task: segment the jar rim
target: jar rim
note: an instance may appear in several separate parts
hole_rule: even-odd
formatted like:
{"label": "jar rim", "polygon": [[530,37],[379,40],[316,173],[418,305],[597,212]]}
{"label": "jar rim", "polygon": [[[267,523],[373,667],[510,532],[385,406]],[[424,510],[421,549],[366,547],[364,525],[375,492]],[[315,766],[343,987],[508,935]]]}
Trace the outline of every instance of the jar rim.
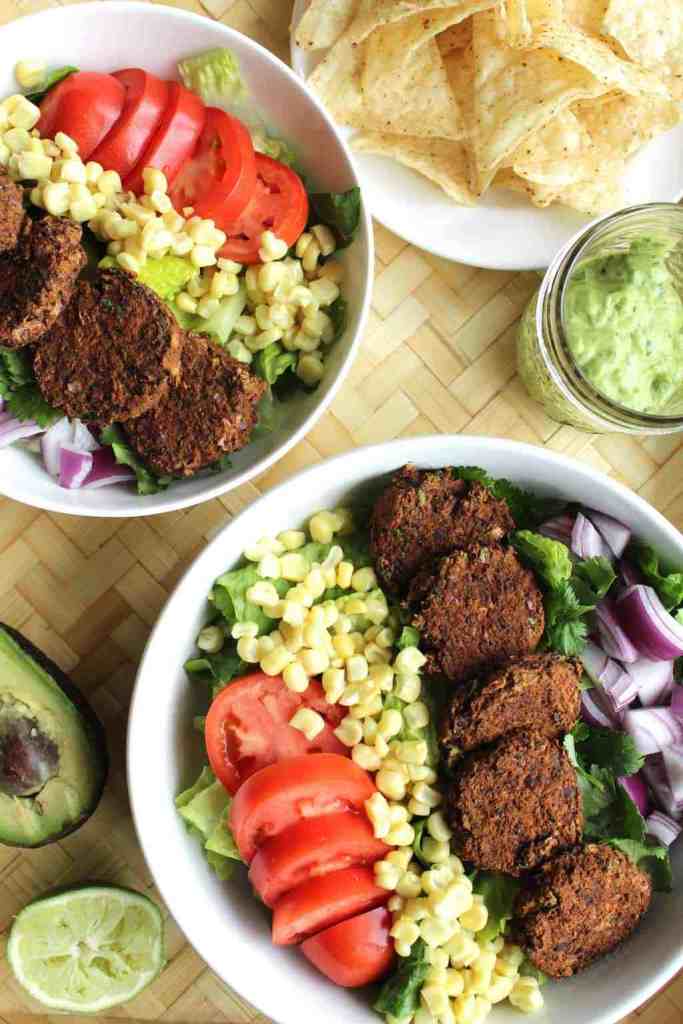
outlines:
{"label": "jar rim", "polygon": [[566,286],[571,275],[589,247],[600,235],[633,221],[644,215],[664,216],[668,215],[680,220],[683,230],[683,207],[673,203],[652,203],[631,206],[597,218],[580,228],[556,255],[547,270],[540,287],[536,308],[535,323],[539,349],[547,370],[556,386],[570,403],[599,426],[609,422],[612,429],[661,434],[683,430],[683,414],[671,416],[637,411],[612,400],[592,385],[578,367],[571,354],[564,329],[562,306]]}

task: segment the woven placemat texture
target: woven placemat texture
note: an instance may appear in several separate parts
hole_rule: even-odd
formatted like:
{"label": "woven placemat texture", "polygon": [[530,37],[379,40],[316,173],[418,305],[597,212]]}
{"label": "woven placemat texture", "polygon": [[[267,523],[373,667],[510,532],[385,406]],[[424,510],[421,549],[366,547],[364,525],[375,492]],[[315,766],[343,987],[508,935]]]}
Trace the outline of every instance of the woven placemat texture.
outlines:
{"label": "woven placemat texture", "polygon": [[[460,432],[519,439],[569,454],[619,479],[649,500],[680,528],[683,524],[683,450],[677,438],[638,440],[622,437],[594,438],[551,422],[526,396],[514,373],[515,324],[538,279],[533,275],[476,270],[429,256],[376,226],[377,262],[372,314],[359,357],[330,412],[298,447],[254,484],[188,511],[135,520],[82,519],[46,513],[0,498],[0,619],[22,630],[68,672],[87,695],[108,729],[112,760],[111,778],[98,813],[78,832],[64,841],[27,853],[0,846],[0,952],[13,915],[28,901],[52,887],[93,879],[119,882],[158,897],[138,846],[127,802],[124,754],[126,719],[137,663],[149,631],[173,586],[205,543],[254,497],[307,465],[362,444],[430,433]],[[168,925],[169,964],[158,981],[133,1002],[105,1018],[202,1024],[220,1021],[242,1024],[266,1020],[212,975],[169,918]],[[219,20],[253,37],[287,61],[290,0],[170,0],[175,5]],[[0,958],[0,1021],[24,1024],[51,1019],[15,984],[4,956]],[[628,1020],[642,1024],[681,1024],[683,1020],[683,974]],[[0,0],[0,23],[55,5],[59,0]],[[60,1024],[72,1018],[53,1017]]]}

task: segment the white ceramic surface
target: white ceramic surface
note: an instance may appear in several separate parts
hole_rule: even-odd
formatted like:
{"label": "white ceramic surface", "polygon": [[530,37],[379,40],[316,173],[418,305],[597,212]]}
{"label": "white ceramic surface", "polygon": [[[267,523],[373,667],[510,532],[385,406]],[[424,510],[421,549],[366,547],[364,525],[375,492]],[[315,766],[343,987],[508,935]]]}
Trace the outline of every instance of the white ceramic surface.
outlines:
{"label": "white ceramic surface", "polygon": [[[637,495],[587,466],[545,450],[511,441],[455,436],[417,438],[353,451],[309,469],[266,494],[240,515],[211,542],[184,577],[159,618],[140,666],[131,710],[128,740],[128,780],[134,818],[146,860],[167,906],[195,949],[223,980],[279,1024],[377,1024],[364,993],[335,988],[313,969],[296,950],[271,946],[268,913],[250,893],[245,875],[221,884],[212,874],[196,841],[189,836],[174,809],[173,797],[195,779],[201,763],[201,740],[192,729],[192,717],[205,711],[203,688],[189,684],[182,669],[207,610],[207,595],[216,577],[235,564],[244,548],[259,538],[299,524],[318,509],[347,503],[378,488],[392,470],[410,461],[425,467],[463,464],[478,465],[545,495],[571,498],[623,519],[640,535],[683,565],[683,536]],[[664,985],[683,964],[683,843],[673,849],[675,889],[672,895],[659,897],[634,937],[621,949],[575,979],[545,987],[547,1009],[533,1019],[542,1024],[614,1024]],[[490,1018],[491,1024],[520,1024],[518,1011],[497,1007]]]}
{"label": "white ceramic surface", "polygon": [[[505,270],[528,270],[546,268],[557,251],[583,224],[593,219],[561,205],[539,210],[517,193],[499,188],[488,191],[476,207],[458,207],[439,188],[417,173],[386,157],[358,153],[356,157],[366,198],[372,215],[381,223],[408,242],[444,258],[480,267]],[[683,124],[655,140],[629,161],[625,179],[624,206],[657,201],[676,202],[683,196],[683,128]],[[313,53],[298,48],[292,33],[291,60],[293,68],[304,78],[309,75],[326,51]],[[308,0],[295,0],[292,26],[297,24],[308,4]],[[354,131],[341,127],[344,138],[351,139]]]}
{"label": "white ceramic surface", "polygon": [[[175,77],[178,59],[214,47],[228,47],[238,58],[248,90],[267,124],[294,145],[312,185],[322,190],[341,191],[358,184],[351,155],[334,126],[295,74],[268,51],[250,39],[216,21],[160,4],[114,1],[62,6],[0,27],[0,97],[16,90],[12,68],[21,57],[37,57],[54,66],[70,63],[84,69],[107,70],[138,65],[166,78]],[[364,328],[370,299],[374,258],[371,221],[364,210],[359,236],[341,256],[347,270],[344,287],[349,314],[347,331],[331,350],[326,375],[316,391],[289,401],[283,425],[277,432],[264,436],[233,457],[233,467],[220,474],[174,483],[166,492],[140,498],[130,485],[75,491],[64,491],[44,470],[39,458],[17,447],[0,451],[0,493],[32,506],[79,515],[122,517],[161,513],[197,504],[242,484],[265,471],[309,431],[332,400],[353,359]]]}

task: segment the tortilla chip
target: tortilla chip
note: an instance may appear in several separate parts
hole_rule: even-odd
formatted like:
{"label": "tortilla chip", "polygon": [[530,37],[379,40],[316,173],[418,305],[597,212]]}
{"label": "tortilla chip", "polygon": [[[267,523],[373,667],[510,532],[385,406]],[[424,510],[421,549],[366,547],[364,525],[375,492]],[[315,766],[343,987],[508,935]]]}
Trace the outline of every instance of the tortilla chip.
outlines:
{"label": "tortilla chip", "polygon": [[598,36],[602,35],[601,26],[609,0],[564,0],[563,7],[564,20],[569,24],[574,26],[591,35]]}
{"label": "tortilla chip", "polygon": [[310,4],[298,24],[295,34],[295,41],[298,46],[307,50],[323,49],[332,46],[349,26],[353,20],[358,0],[311,0]]}
{"label": "tortilla chip", "polygon": [[444,58],[444,64],[453,93],[457,97],[465,129],[465,135],[470,140],[474,129],[474,61],[473,48],[471,43],[466,49]]}
{"label": "tortilla chip", "polygon": [[562,0],[505,0],[501,13],[505,26],[505,38],[509,45],[523,48],[530,45],[533,37],[536,24],[543,22],[556,23],[562,21]]}
{"label": "tortilla chip", "polygon": [[308,84],[332,116],[341,124],[351,124],[363,107],[363,96],[361,88],[361,77],[364,59],[364,46],[354,44],[346,32],[333,46],[308,79]]}
{"label": "tortilla chip", "polygon": [[441,56],[444,61],[470,46],[472,38],[472,22],[470,17],[468,17],[440,33],[436,38],[437,43]]}
{"label": "tortilla chip", "polygon": [[[464,135],[464,122],[458,103],[453,93],[435,36],[462,18],[463,6],[457,5],[426,15],[414,16],[374,30],[365,42],[365,62],[361,85],[365,102],[357,126],[393,134],[458,140]],[[475,0],[470,6],[478,6],[490,0]]]}
{"label": "tortilla chip", "polygon": [[597,180],[580,181],[558,191],[554,188],[534,183],[519,176],[510,168],[504,168],[498,171],[493,183],[497,187],[506,188],[525,194],[536,207],[543,208],[555,203],[570,207],[591,216],[595,216],[613,211],[623,206],[623,195],[620,180],[623,169],[623,163],[616,162],[605,170],[603,176]]}
{"label": "tortilla chip", "polygon": [[512,169],[518,176],[536,184],[559,189],[589,177],[596,172],[596,161],[590,133],[573,112],[569,109],[563,111],[552,121],[524,142],[514,153],[511,160]]}
{"label": "tortilla chip", "polygon": [[397,135],[369,132],[360,134],[353,139],[352,145],[356,151],[388,156],[417,171],[437,184],[459,205],[473,205],[476,198],[469,188],[468,156],[464,146],[460,143],[444,139],[428,139]]}
{"label": "tortilla chip", "polygon": [[473,152],[475,177],[472,186],[480,194],[489,186],[499,168],[509,163],[510,156],[527,140],[573,103],[602,94],[607,90],[589,71],[552,51],[543,49],[522,50],[509,47],[503,36],[505,28],[493,12],[485,12],[474,16],[473,50],[475,59]]}
{"label": "tortilla chip", "polygon": [[640,4],[629,0],[611,0],[602,23],[602,32],[613,38],[630,58],[647,68],[656,69],[667,81],[672,97],[679,101],[683,100],[683,0],[641,0]]}
{"label": "tortilla chip", "polygon": [[683,112],[678,104],[672,101],[653,97],[636,97],[619,94],[610,94],[599,100],[589,103],[577,104],[576,115],[582,125],[588,132],[597,155],[598,167],[601,160],[617,157],[625,160],[652,139],[669,130],[683,120]]}
{"label": "tortilla chip", "polygon": [[[413,16],[422,17],[446,8],[459,7],[463,9],[462,19],[470,13],[471,0],[435,0],[360,0],[357,15],[349,29],[356,42],[362,41],[375,29]],[[498,0],[492,0],[487,6],[491,6]]]}

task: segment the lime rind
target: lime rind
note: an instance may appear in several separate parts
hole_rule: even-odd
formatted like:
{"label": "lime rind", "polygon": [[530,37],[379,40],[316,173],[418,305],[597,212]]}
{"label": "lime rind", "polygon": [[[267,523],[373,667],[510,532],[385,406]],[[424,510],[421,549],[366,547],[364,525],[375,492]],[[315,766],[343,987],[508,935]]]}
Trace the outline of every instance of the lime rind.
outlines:
{"label": "lime rind", "polygon": [[11,928],[7,948],[7,958],[18,982],[36,999],[51,1009],[80,1013],[92,1013],[111,1008],[131,999],[155,979],[165,964],[163,919],[157,905],[144,895],[115,886],[87,886],[34,901],[18,914]]}

